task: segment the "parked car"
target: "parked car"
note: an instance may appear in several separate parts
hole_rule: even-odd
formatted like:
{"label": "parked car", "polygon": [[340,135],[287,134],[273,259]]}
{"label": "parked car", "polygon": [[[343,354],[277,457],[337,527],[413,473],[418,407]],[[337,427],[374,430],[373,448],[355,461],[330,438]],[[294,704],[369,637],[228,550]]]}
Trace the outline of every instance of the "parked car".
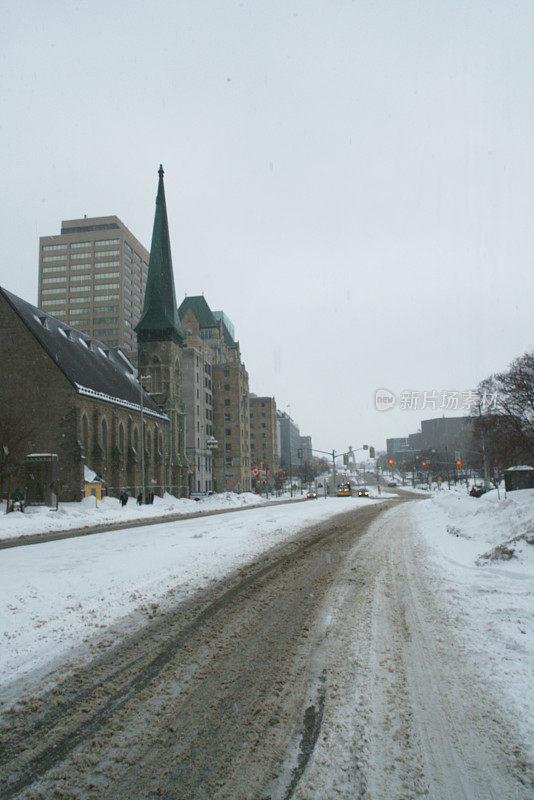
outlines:
{"label": "parked car", "polygon": [[398,484],[395,481],[391,481],[387,483],[387,485],[388,487],[393,488],[397,487]]}
{"label": "parked car", "polygon": [[480,498],[481,496],[489,491],[489,489],[482,485],[478,486],[473,485],[469,493],[472,497]]}

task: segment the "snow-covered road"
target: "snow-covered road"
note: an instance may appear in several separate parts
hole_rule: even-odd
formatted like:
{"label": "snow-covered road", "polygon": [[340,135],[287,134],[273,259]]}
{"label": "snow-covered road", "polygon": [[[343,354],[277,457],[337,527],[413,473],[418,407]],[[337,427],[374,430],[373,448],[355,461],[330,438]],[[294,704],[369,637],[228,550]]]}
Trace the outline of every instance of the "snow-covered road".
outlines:
{"label": "snow-covered road", "polygon": [[[489,496],[482,502],[453,492],[383,510],[368,501],[346,498],[264,509],[28,547],[4,552],[3,613],[15,621],[7,632],[8,656],[3,655],[4,697],[15,697],[32,685],[57,659],[59,689],[14,705],[5,715],[6,730],[35,731],[28,746],[17,732],[13,740],[25,798],[47,798],[56,787],[71,798],[95,797],[115,800],[115,786],[134,799],[177,791],[182,798],[300,800],[416,800],[530,800],[534,796],[532,654],[532,532],[534,493],[519,493],[507,500]],[[480,556],[502,552],[501,543],[513,539],[509,561]],[[43,782],[30,788],[31,774],[46,775]],[[41,743],[42,728],[50,732]]]}
{"label": "snow-covered road", "polygon": [[[320,800],[336,798],[369,798],[383,800],[429,797],[438,800],[494,800],[530,798],[534,795],[531,749],[533,738],[518,721],[501,682],[491,682],[480,662],[479,644],[471,627],[473,620],[462,620],[455,605],[449,606],[441,591],[440,577],[419,527],[421,503],[396,508],[382,515],[355,547],[347,561],[345,575],[336,583],[325,603],[323,627],[319,626],[315,669],[327,674],[326,697],[320,735],[307,769],[294,795],[299,800]],[[272,798],[284,798],[283,787],[276,783]],[[523,692],[532,696],[532,683],[523,681]],[[525,664],[516,665],[520,675]]]}

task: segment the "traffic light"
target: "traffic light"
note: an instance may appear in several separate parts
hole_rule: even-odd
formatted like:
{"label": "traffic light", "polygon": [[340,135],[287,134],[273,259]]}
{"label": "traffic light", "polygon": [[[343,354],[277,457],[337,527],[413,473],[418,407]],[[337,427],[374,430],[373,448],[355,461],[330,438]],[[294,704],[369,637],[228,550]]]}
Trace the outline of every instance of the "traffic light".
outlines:
{"label": "traffic light", "polygon": [[393,467],[393,459],[389,459],[388,463],[389,465],[389,467]]}
{"label": "traffic light", "polygon": [[369,450],[369,454],[370,458],[375,458],[375,448],[372,446],[370,446]]}
{"label": "traffic light", "polygon": [[457,459],[456,462],[456,467],[457,471],[461,471],[462,467],[462,463],[460,459]]}
{"label": "traffic light", "polygon": [[427,468],[427,463],[428,462],[424,461],[422,463],[422,468]]}

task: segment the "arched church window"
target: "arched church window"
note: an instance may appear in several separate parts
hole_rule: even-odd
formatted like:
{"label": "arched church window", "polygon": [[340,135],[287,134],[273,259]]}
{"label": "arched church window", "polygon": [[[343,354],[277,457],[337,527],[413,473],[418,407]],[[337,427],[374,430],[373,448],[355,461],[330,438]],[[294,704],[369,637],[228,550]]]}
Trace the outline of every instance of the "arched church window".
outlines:
{"label": "arched church window", "polygon": [[118,429],[118,448],[121,453],[123,452],[124,448],[124,427],[122,423],[120,423]]}
{"label": "arched church window", "polygon": [[82,444],[87,451],[89,445],[88,432],[88,420],[84,413],[82,417],[81,434]]}
{"label": "arched church window", "polygon": [[162,391],[162,377],[161,364],[156,355],[153,362],[150,368],[150,372],[152,377],[152,391],[157,393]]}
{"label": "arched church window", "polygon": [[107,459],[108,439],[108,432],[107,423],[104,417],[101,423],[101,446],[104,458]]}

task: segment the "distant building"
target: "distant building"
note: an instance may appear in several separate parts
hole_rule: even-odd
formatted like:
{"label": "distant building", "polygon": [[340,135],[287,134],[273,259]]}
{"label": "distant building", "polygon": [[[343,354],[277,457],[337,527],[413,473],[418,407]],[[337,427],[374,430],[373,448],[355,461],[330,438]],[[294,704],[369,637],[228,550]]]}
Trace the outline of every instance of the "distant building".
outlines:
{"label": "distant building", "polygon": [[312,440],[311,436],[300,436],[300,448],[302,452],[302,462],[311,462],[313,458],[312,445]]}
{"label": "distant building", "polygon": [[277,415],[276,402],[274,397],[257,396],[251,393],[249,400],[250,408],[250,435],[251,459],[252,465],[265,472],[269,471],[269,475],[273,481],[278,474],[280,459],[278,448],[277,423]]}
{"label": "distant building", "polygon": [[0,288],[0,362],[2,366],[2,379],[0,383],[0,413],[20,408],[33,425],[32,453],[56,454],[61,501],[80,501],[84,495],[84,466],[100,476],[108,493],[117,496],[122,488],[135,496],[141,489],[142,405],[145,436],[145,480],[150,489],[161,494],[165,483],[164,449],[169,429],[169,418],[140,386],[133,366],[121,352],[54,317],[5,290]]}
{"label": "distant building", "polygon": [[416,432],[418,433],[409,434],[408,439],[408,448],[410,451],[419,452],[422,448],[422,436],[421,432]]}
{"label": "distant building", "polygon": [[279,411],[277,413],[277,419],[280,435],[280,457],[281,467],[287,471],[291,468],[296,468],[300,466],[300,460],[298,456],[298,452],[300,448],[300,432],[298,427],[287,413]]}
{"label": "distant building", "polygon": [[41,236],[39,246],[39,271],[38,304],[44,311],[113,347],[120,347],[131,356],[136,356],[136,342],[133,330],[140,317],[148,271],[149,253],[125,225],[115,215],[62,221],[60,235]]}
{"label": "distant building", "polygon": [[408,437],[399,437],[397,438],[390,438],[386,439],[387,455],[391,457],[403,451],[409,450],[410,445]]}
{"label": "distant building", "polygon": [[247,370],[241,360],[239,342],[234,340],[233,326],[223,312],[213,313],[203,296],[187,296],[179,306],[179,315],[186,336],[193,336],[202,341],[211,362],[211,385],[213,409],[213,435],[217,441],[217,448],[212,451],[213,485],[214,491],[250,491],[251,485],[249,385]]}
{"label": "distant building", "polygon": [[475,417],[463,416],[465,417],[442,417],[421,421],[421,450],[426,452],[434,450],[443,457],[452,460],[459,458],[471,464],[480,460],[480,446],[476,446],[474,438]]}

